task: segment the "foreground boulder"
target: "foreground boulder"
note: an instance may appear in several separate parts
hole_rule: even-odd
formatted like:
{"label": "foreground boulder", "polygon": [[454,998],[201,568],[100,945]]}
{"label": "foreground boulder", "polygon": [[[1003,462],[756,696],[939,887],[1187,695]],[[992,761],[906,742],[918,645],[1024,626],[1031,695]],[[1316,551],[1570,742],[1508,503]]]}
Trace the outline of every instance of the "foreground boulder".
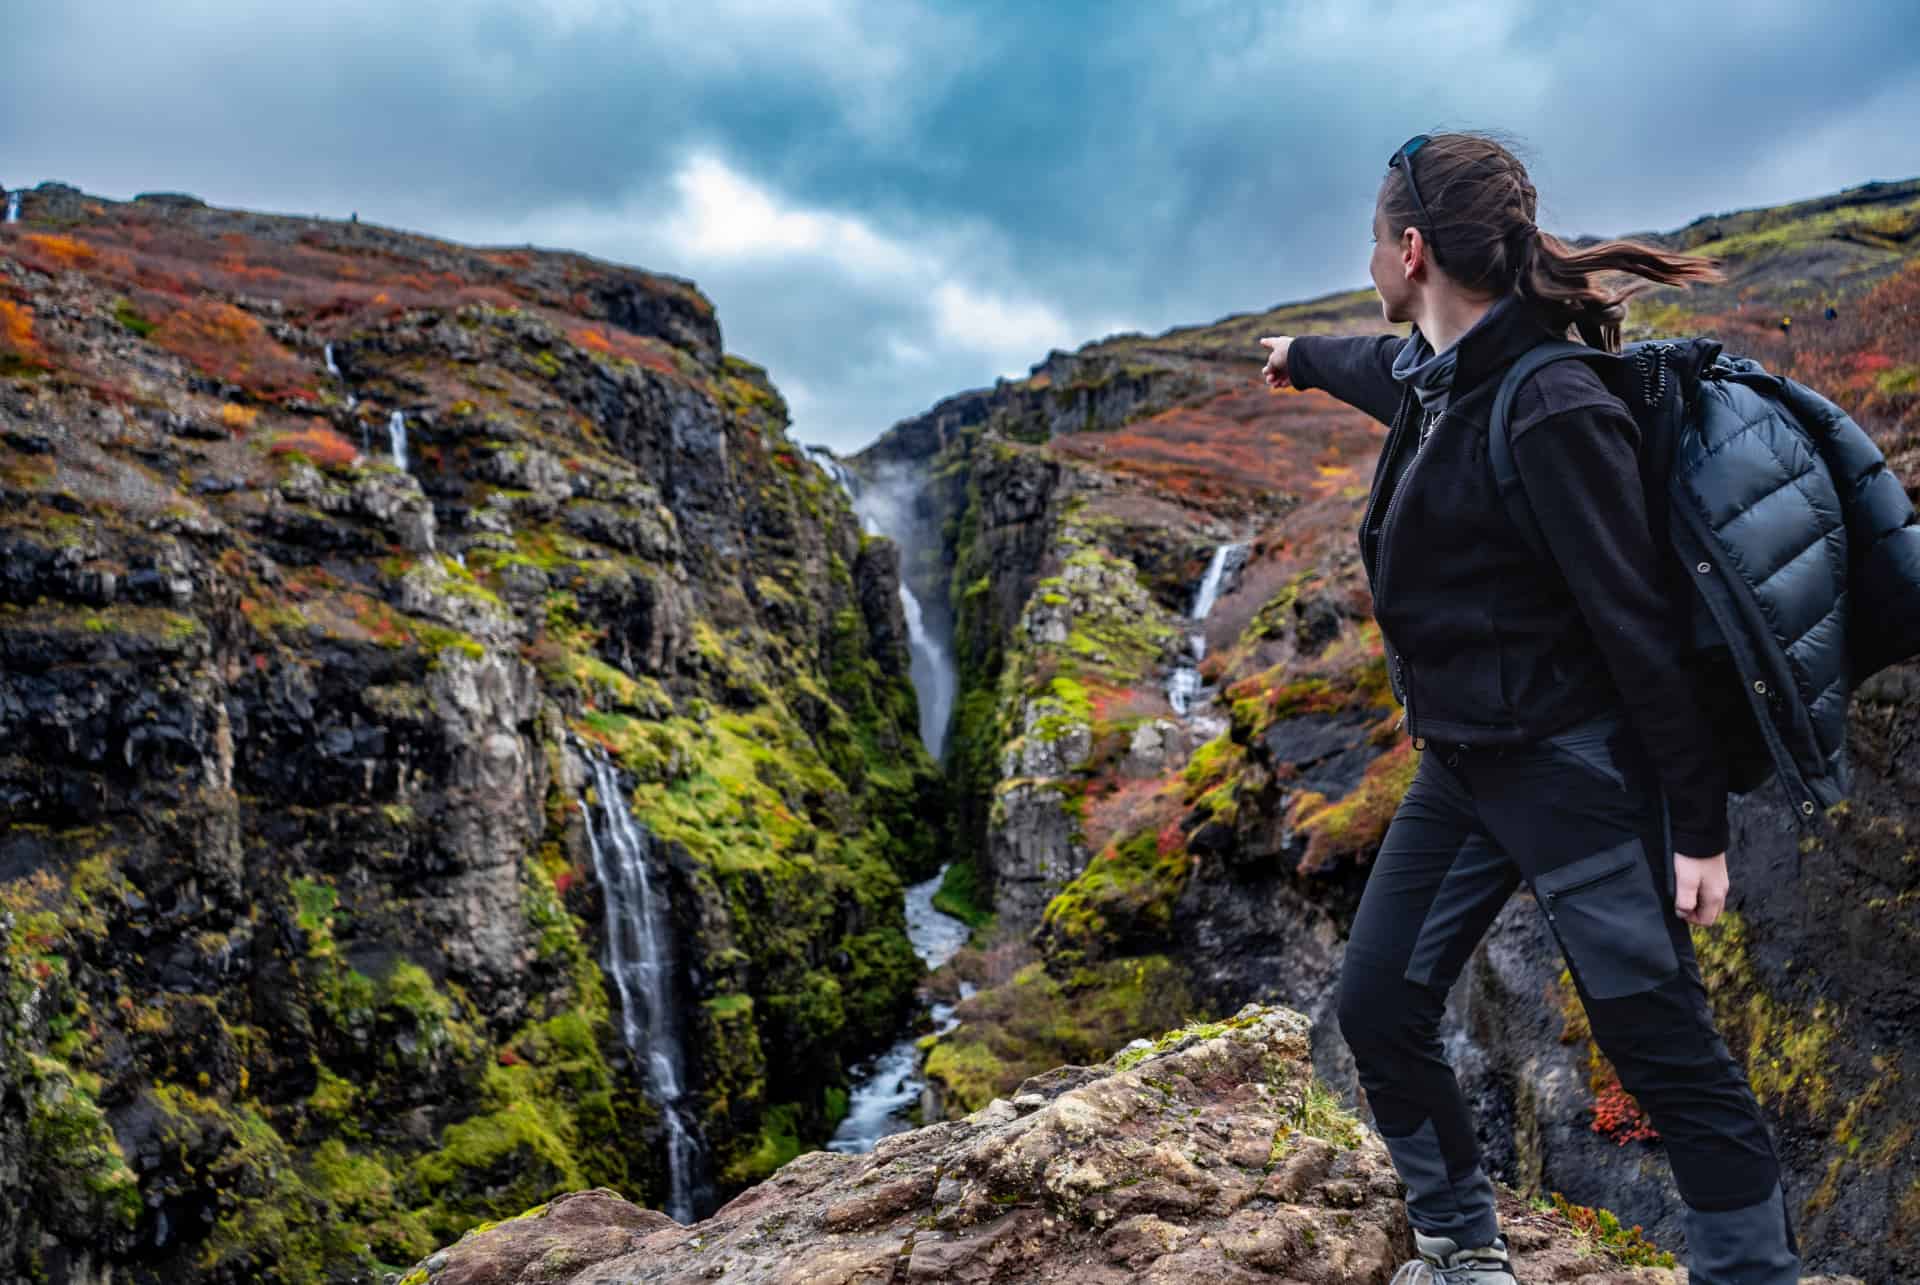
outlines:
{"label": "foreground boulder", "polygon": [[[1413,1249],[1400,1186],[1377,1135],[1340,1108],[1310,1072],[1307,1018],[1290,1010],[1250,1005],[1226,1022],[1192,1026],[1123,1051],[1097,1067],[1063,1067],[1025,1081],[1015,1094],[967,1117],[886,1138],[867,1156],[817,1152],[801,1156],[700,1223],[686,1227],[604,1190],[576,1193],[469,1237],[418,1265],[404,1285],[539,1285],[723,1281],[772,1285],[876,1285],[881,1282],[1157,1282],[1204,1285],[1275,1281],[1384,1284]],[[1631,1268],[1562,1219],[1510,1198],[1502,1213],[1525,1280],[1672,1283],[1676,1274],[1657,1268]]]}

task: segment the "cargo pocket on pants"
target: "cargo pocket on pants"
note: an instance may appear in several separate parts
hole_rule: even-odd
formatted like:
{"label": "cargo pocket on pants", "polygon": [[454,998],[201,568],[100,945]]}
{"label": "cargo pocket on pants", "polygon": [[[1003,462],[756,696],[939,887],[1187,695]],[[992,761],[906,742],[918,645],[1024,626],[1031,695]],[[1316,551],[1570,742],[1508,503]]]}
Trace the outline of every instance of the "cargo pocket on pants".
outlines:
{"label": "cargo pocket on pants", "polygon": [[1534,880],[1535,892],[1565,955],[1590,995],[1597,999],[1619,998],[1652,989],[1678,972],[1678,960],[1666,926],[1664,906],[1647,873],[1640,840],[1634,839],[1543,874]]}

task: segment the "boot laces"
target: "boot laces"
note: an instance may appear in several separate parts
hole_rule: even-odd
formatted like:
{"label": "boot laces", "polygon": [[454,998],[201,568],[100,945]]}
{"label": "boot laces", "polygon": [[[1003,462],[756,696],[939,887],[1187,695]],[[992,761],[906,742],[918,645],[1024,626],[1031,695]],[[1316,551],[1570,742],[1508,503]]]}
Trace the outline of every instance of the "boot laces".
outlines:
{"label": "boot laces", "polygon": [[1503,1273],[1512,1281],[1510,1258],[1495,1246],[1457,1251],[1450,1262],[1443,1265],[1424,1258],[1406,1262],[1396,1273],[1388,1285],[1473,1285],[1480,1273]]}

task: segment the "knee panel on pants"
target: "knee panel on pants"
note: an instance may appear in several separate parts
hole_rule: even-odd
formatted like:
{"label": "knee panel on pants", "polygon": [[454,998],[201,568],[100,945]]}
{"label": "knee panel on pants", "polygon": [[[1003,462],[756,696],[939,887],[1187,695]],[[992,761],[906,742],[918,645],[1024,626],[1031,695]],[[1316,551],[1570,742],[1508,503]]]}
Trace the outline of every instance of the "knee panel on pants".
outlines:
{"label": "knee panel on pants", "polygon": [[1355,1056],[1364,1062],[1369,1052],[1394,1050],[1422,1042],[1435,1032],[1445,998],[1383,969],[1366,969],[1350,956],[1342,970],[1337,1016],[1342,1034]]}

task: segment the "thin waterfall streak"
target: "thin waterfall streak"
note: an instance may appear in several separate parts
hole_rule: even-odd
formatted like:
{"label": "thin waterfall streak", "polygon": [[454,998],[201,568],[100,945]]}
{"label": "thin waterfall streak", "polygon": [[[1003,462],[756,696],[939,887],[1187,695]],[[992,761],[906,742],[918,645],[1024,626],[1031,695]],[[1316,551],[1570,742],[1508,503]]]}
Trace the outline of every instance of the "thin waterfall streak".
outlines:
{"label": "thin waterfall streak", "polygon": [[602,752],[580,748],[591,769],[600,825],[595,825],[596,808],[586,806],[588,841],[605,908],[610,968],[621,1004],[621,1036],[652,1098],[662,1106],[669,1185],[668,1213],[682,1224],[693,1220],[698,1193],[706,1190],[697,1173],[701,1143],[687,1111],[683,1050],[673,1021],[671,932],[665,899],[656,895],[648,865],[651,837],[633,815],[613,761]]}
{"label": "thin waterfall streak", "polygon": [[395,409],[389,417],[389,438],[390,450],[395,463],[403,471],[408,468],[407,453],[407,430],[404,412]]}

